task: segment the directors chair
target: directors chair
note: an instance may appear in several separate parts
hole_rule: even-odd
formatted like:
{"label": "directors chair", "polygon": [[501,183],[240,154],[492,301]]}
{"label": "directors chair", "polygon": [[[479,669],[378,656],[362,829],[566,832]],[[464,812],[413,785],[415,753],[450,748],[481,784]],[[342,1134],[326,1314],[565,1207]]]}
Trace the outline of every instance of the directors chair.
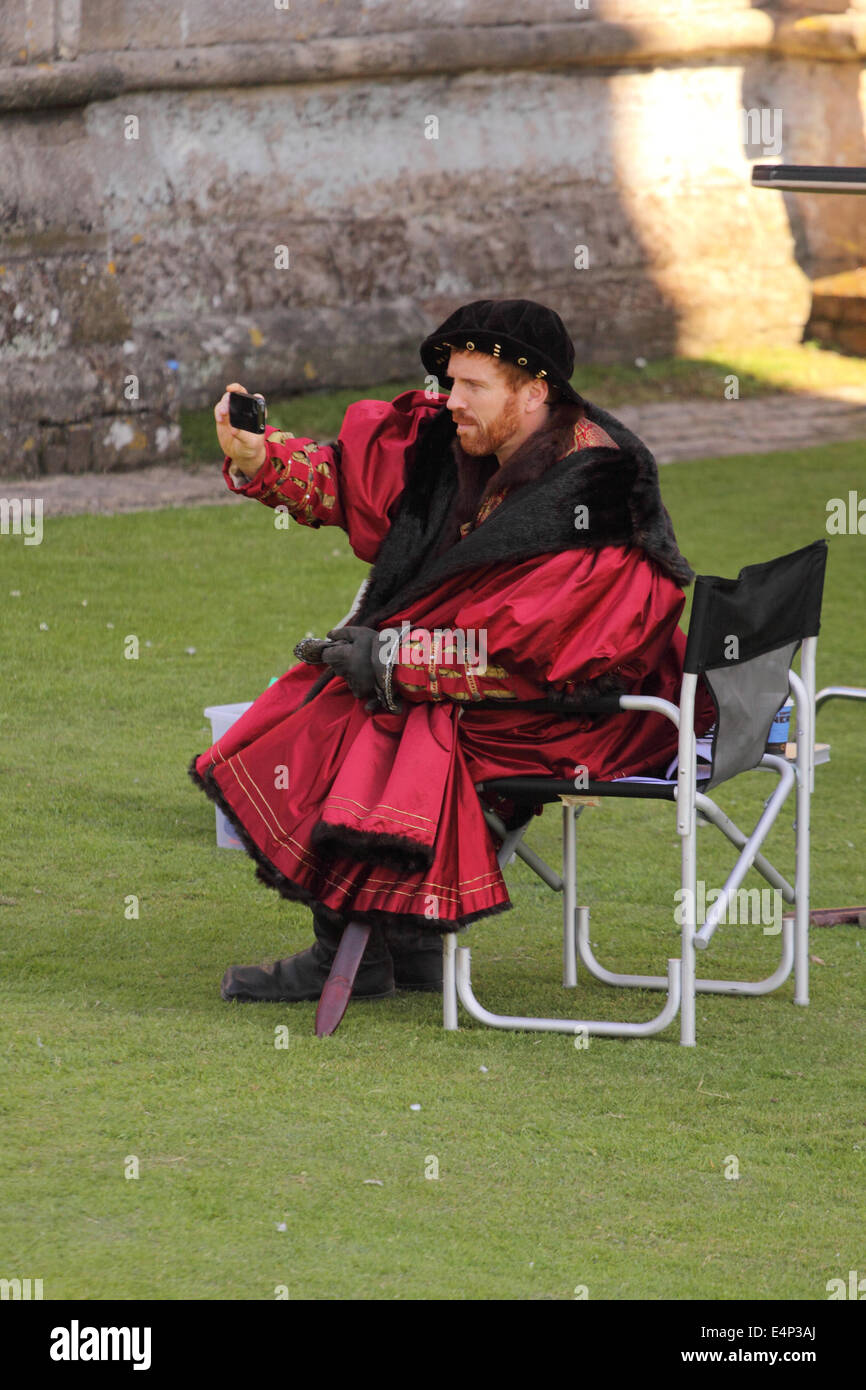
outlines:
{"label": "directors chair", "polygon": [[[586,782],[582,796],[674,801],[682,851],[677,920],[681,925],[681,956],[667,961],[667,977],[613,973],[596,961],[589,941],[589,909],[578,905],[576,875],[576,821],[581,809],[573,782],[548,776],[507,776],[476,784],[486,821],[501,841],[498,858],[501,870],[518,855],[552,890],[563,893],[563,981],[566,988],[577,985],[577,958],[594,977],[611,985],[667,992],[662,1012],[645,1023],[497,1015],[484,1008],[472,993],[470,948],[458,946],[456,932],[444,936],[444,1028],[458,1028],[458,1001],[475,1020],[495,1028],[620,1036],[645,1036],[663,1031],[680,1012],[680,1043],[695,1046],[696,993],[759,995],[778,989],[794,969],[794,1004],[808,1005],[810,801],[814,780],[815,662],[828,542],[820,539],[796,552],[742,569],[736,580],[707,576],[696,577],[679,706],[660,698],[636,695],[606,696],[593,703],[590,714],[634,710],[664,714],[679,730],[676,776]],[[781,961],[772,975],[759,981],[696,978],[697,953],[707,948],[752,867],[795,909],[781,921]],[[701,923],[697,921],[697,827],[699,818],[716,826],[739,853],[730,875]],[[740,829],[706,793],[756,767],[776,774],[778,780],[750,834]],[[562,874],[552,869],[522,840],[538,805],[558,802],[562,805]],[[762,845],[791,793],[796,793],[795,873],[793,886],[763,855]],[[796,709],[796,756],[791,759],[766,752],[769,728],[790,694]],[[696,686],[702,675],[710,690],[718,718],[703,744],[706,764],[700,765],[694,727]],[[527,819],[510,831],[488,803],[500,794],[527,811]],[[801,676],[790,668],[798,647],[801,651]]]}

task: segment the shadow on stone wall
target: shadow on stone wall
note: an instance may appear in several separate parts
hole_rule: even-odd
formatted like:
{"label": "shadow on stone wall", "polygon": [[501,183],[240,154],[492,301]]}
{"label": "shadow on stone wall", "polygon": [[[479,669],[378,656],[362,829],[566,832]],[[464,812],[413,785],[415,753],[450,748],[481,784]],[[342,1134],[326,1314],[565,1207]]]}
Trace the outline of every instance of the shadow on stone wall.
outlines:
{"label": "shadow on stone wall", "polygon": [[[737,202],[747,169],[729,126],[738,99],[731,65],[701,58],[694,25],[704,25],[711,52],[728,41],[716,0],[695,0],[695,20],[681,24],[677,4],[616,0],[527,24],[523,0],[474,0],[460,9],[460,22],[432,29],[425,0],[389,0],[370,9],[342,0],[328,6],[321,35],[299,12],[269,18],[273,42],[236,43],[235,7],[226,0],[183,0],[179,42],[160,33],[158,3],[137,13],[136,46],[120,47],[127,12],[120,0],[100,0],[104,24],[77,22],[75,7],[57,8],[18,52],[14,38],[30,9],[16,0],[0,31],[10,65],[0,75],[0,468],[7,475],[128,468],[177,456],[179,407],[210,403],[232,378],[269,395],[419,376],[418,343],[455,305],[475,298],[528,296],[559,310],[574,336],[579,361],[603,361],[697,350],[732,331],[794,342],[804,277],[778,242],[772,206]],[[761,254],[746,272],[744,250],[753,243]]]}

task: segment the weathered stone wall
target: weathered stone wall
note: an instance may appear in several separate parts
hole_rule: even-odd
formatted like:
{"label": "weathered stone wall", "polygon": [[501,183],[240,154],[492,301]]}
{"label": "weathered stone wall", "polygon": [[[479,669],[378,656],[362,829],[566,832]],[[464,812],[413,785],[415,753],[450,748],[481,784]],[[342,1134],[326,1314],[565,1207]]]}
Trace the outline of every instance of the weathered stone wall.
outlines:
{"label": "weathered stone wall", "polygon": [[[528,22],[527,0],[442,0],[433,13],[427,0],[294,0],[282,11],[270,0],[2,0],[0,45],[0,467],[7,476],[129,466],[177,454],[179,402],[206,404],[234,377],[266,393],[421,373],[417,343],[456,303],[473,298],[527,294],[557,306],[587,361],[694,350],[720,340],[797,342],[810,312],[809,277],[847,268],[866,256],[861,200],[779,195],[750,188],[750,164],[762,151],[790,162],[866,164],[861,78],[866,6],[842,14],[832,0],[754,8],[743,0],[593,0],[581,11],[569,0],[539,1]],[[758,113],[758,128],[744,129],[742,108]]]}

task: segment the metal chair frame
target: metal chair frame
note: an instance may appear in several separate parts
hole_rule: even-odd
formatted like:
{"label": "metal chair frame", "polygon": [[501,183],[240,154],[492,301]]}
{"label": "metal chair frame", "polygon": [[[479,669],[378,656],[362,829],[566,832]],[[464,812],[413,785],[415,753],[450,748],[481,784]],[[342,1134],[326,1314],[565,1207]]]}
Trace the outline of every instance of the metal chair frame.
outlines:
{"label": "metal chair frame", "polygon": [[[616,708],[661,713],[678,728],[678,767],[676,780],[651,783],[589,781],[583,794],[675,800],[677,832],[681,840],[682,929],[680,958],[667,959],[667,977],[610,972],[595,959],[589,940],[589,909],[578,904],[576,870],[576,820],[582,809],[573,804],[575,786],[566,781],[547,777],[497,778],[477,785],[485,819],[501,840],[497,858],[502,871],[517,855],[552,889],[563,894],[563,985],[568,989],[577,986],[577,959],[597,979],[613,986],[666,991],[662,1011],[645,1023],[493,1014],[476,999],[471,982],[471,948],[458,945],[456,932],[444,936],[443,1024],[447,1031],[458,1029],[458,1001],[477,1022],[500,1029],[627,1037],[660,1034],[680,1014],[680,1045],[696,1045],[696,993],[759,995],[777,990],[794,970],[794,1004],[805,1006],[809,1001],[810,800],[814,787],[816,695],[815,688],[816,636],[806,636],[801,643],[801,673],[788,669],[788,691],[795,701],[796,757],[792,760],[765,753],[757,766],[777,773],[778,780],[753,830],[747,834],[699,787],[694,716],[698,674],[684,673],[679,706],[656,697],[620,696]],[[696,978],[697,952],[706,949],[749,868],[753,868],[794,907],[793,917],[782,917],[781,961],[770,977],[757,981]],[[534,803],[562,798],[562,873],[555,872],[522,840],[534,816],[510,832],[483,799],[486,791],[519,798],[521,790]],[[715,825],[740,853],[720,893],[700,925],[696,919],[698,816]],[[761,847],[793,790],[796,796],[794,884],[790,883],[762,854]],[[866,692],[848,687],[826,687],[819,697],[866,698]]]}

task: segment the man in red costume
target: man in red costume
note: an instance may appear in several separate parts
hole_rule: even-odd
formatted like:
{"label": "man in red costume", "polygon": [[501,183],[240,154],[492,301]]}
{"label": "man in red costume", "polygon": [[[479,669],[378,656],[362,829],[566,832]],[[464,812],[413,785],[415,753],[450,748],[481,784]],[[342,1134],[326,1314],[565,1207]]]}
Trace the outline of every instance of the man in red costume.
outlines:
{"label": "man in red costume", "polygon": [[[580,712],[599,693],[642,693],[677,701],[686,639],[677,625],[693,573],[679,550],[659,492],[655,459],[633,432],[571,389],[574,348],[558,314],[530,300],[477,301],[457,309],[421,346],[421,358],[436,387],[349,406],[337,441],[326,446],[267,427],[264,437],[231,428],[225,395],[214,409],[227,486],[272,507],[283,506],[303,526],[338,525],[372,573],[348,622],[325,641],[299,642],[301,661],[264,692],[223,738],[191,762],[190,774],[231,820],[265,884],[312,907],[316,941],[310,949],[266,967],[231,967],[222,980],[224,999],[290,1001],[319,998],[350,931],[369,935],[354,985],[355,997],[384,997],[398,988],[441,989],[441,935],[512,906],[474,784],[498,776],[528,774],[606,779],[660,774],[676,751],[676,730],[663,716],[634,712],[600,716]],[[711,701],[702,689],[695,721],[699,734],[713,722]],[[509,827],[526,817],[501,801],[494,806]]]}

